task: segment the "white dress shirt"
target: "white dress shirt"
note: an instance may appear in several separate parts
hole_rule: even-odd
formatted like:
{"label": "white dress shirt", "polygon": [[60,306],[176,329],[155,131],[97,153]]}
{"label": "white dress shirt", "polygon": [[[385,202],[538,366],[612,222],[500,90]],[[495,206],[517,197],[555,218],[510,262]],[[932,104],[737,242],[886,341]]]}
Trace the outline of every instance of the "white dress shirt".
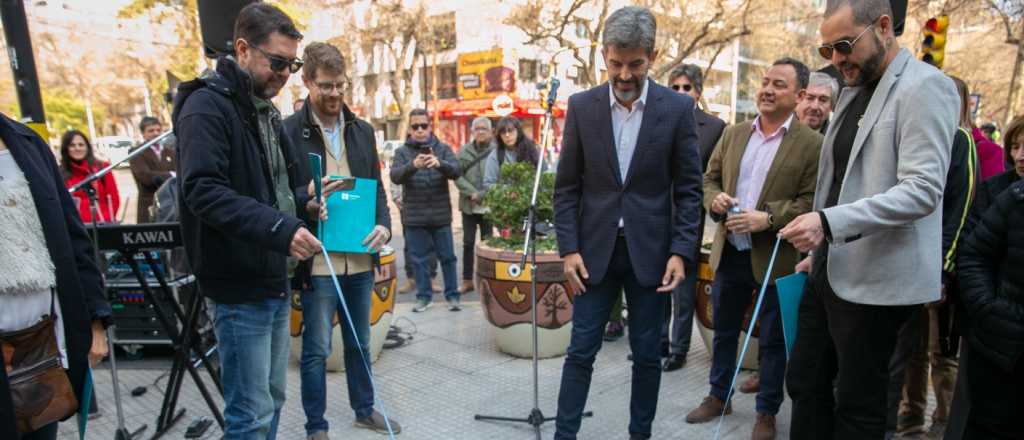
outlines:
{"label": "white dress shirt", "polygon": [[[645,79],[640,95],[632,104],[631,110],[619,103],[614,93],[613,85],[609,81],[609,88],[613,134],[616,148],[621,180],[625,182],[632,158],[634,154],[639,133],[641,127],[648,90],[648,81]],[[624,225],[623,219],[619,218],[619,225],[621,229]]]}

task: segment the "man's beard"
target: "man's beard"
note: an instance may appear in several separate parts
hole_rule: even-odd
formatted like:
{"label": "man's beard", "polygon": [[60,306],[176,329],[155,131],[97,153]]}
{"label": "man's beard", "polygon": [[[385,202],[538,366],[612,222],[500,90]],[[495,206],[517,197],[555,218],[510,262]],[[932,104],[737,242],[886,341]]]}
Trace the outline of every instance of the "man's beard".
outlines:
{"label": "man's beard", "polygon": [[[618,100],[625,102],[631,102],[638,98],[641,92],[643,83],[646,79],[646,77],[636,76],[632,80],[626,81],[622,81],[617,79],[613,79],[612,86],[613,93]],[[621,83],[626,83],[633,84],[633,89],[629,91],[623,91],[614,86]]]}
{"label": "man's beard", "polygon": [[881,69],[881,65],[885,58],[885,50],[883,44],[872,31],[871,36],[875,46],[876,52],[862,63],[859,67],[859,72],[857,76],[852,82],[847,79],[847,85],[853,87],[862,86],[878,78],[882,75]]}
{"label": "man's beard", "polygon": [[268,78],[262,81],[254,75],[250,74],[253,84],[253,94],[258,97],[264,99],[271,99],[277,95],[281,88],[272,84],[274,80],[274,75],[272,75]]}

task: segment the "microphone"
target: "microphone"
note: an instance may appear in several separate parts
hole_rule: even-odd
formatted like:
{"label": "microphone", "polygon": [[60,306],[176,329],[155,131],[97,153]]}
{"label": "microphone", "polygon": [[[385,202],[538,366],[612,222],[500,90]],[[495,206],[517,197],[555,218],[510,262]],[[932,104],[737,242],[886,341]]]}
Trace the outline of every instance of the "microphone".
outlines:
{"label": "microphone", "polygon": [[549,81],[537,84],[538,89],[541,90],[541,106],[545,109],[550,109],[554,104],[557,96],[557,92],[561,82],[556,78],[551,78]]}

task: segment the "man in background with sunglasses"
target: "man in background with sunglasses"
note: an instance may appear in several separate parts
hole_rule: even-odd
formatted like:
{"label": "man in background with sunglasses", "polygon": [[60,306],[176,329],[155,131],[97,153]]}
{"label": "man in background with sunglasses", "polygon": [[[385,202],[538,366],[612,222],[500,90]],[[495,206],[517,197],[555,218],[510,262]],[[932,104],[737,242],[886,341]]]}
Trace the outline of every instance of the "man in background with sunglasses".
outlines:
{"label": "man in background with sunglasses", "polygon": [[797,272],[810,272],[799,313],[798,330],[786,380],[793,403],[791,439],[883,439],[886,430],[888,370],[898,331],[917,306],[939,300],[941,288],[941,204],[954,135],[958,125],[960,102],[955,85],[946,75],[899,47],[894,31],[893,11],[888,0],[829,0],[820,32],[823,43],[818,51],[840,71],[848,88],[843,91],[822,147],[813,212],[799,216],[779,232],[800,251],[812,254],[797,265]]}
{"label": "man in background with sunglasses", "polygon": [[415,109],[410,112],[408,135],[404,145],[396,150],[390,172],[391,182],[403,186],[403,223],[406,233],[406,246],[410,246],[412,261],[405,264],[412,264],[417,288],[417,303],[412,312],[424,312],[431,306],[433,293],[429,274],[432,267],[430,253],[434,252],[441,265],[444,282],[444,295],[450,311],[461,311],[452,228],[453,213],[449,193],[449,180],[456,180],[461,174],[460,165],[450,147],[441,141],[432,133],[429,113],[423,109]]}
{"label": "man in background with sunglasses", "polygon": [[302,36],[286,13],[266,3],[253,3],[240,10],[234,29],[234,55],[219,57],[216,69],[179,86],[173,114],[178,145],[181,223],[186,251],[202,292],[211,302],[220,359],[224,399],[225,439],[274,439],[286,392],[289,349],[290,276],[297,260],[305,260],[319,252],[320,243],[297,216],[297,207],[304,207],[309,197],[297,174],[299,166],[291,145],[282,128],[280,115],[271,100],[303,63],[295,57]]}
{"label": "man in background with sunglasses", "polygon": [[[671,307],[666,311],[672,314],[667,317],[662,330],[662,346],[668,346],[668,355],[663,364],[663,371],[673,371],[681,369],[685,365],[690,345],[693,325],[694,307],[696,299],[696,275],[685,278],[672,294]],[[669,73],[669,87],[675,91],[690,96],[694,101],[694,112],[702,170],[706,170],[710,157],[726,126],[724,121],[706,112],[700,108],[704,80],[701,68],[693,64],[680,64]],[[699,226],[697,230],[698,237],[696,243],[698,252],[703,239],[704,220],[705,216],[702,206]],[[697,264],[686,268],[688,274],[697,274]]]}

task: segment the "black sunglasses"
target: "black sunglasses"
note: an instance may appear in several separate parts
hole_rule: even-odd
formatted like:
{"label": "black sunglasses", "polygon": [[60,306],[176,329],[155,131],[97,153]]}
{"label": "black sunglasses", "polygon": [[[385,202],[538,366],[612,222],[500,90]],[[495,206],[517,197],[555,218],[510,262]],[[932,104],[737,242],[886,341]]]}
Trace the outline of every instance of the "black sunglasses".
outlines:
{"label": "black sunglasses", "polygon": [[429,128],[429,124],[427,123],[423,123],[421,124],[411,124],[410,126],[413,131],[420,130],[425,130]]}
{"label": "black sunglasses", "polygon": [[271,70],[275,72],[280,72],[286,69],[291,73],[296,73],[301,69],[304,63],[300,58],[294,58],[290,60],[283,57],[271,54],[256,46],[250,45],[253,48],[262,54],[270,63]]}
{"label": "black sunglasses", "polygon": [[686,92],[690,92],[693,88],[694,87],[690,84],[686,84],[681,86],[677,84],[673,84],[670,86],[672,90],[677,91],[679,91],[681,87],[683,89],[682,90]]}
{"label": "black sunglasses", "polygon": [[854,39],[852,41],[846,40],[840,40],[830,44],[824,44],[818,47],[818,53],[827,60],[831,60],[835,51],[837,51],[843,55],[850,55],[854,48],[854,46],[873,25],[874,24],[870,24]]}

